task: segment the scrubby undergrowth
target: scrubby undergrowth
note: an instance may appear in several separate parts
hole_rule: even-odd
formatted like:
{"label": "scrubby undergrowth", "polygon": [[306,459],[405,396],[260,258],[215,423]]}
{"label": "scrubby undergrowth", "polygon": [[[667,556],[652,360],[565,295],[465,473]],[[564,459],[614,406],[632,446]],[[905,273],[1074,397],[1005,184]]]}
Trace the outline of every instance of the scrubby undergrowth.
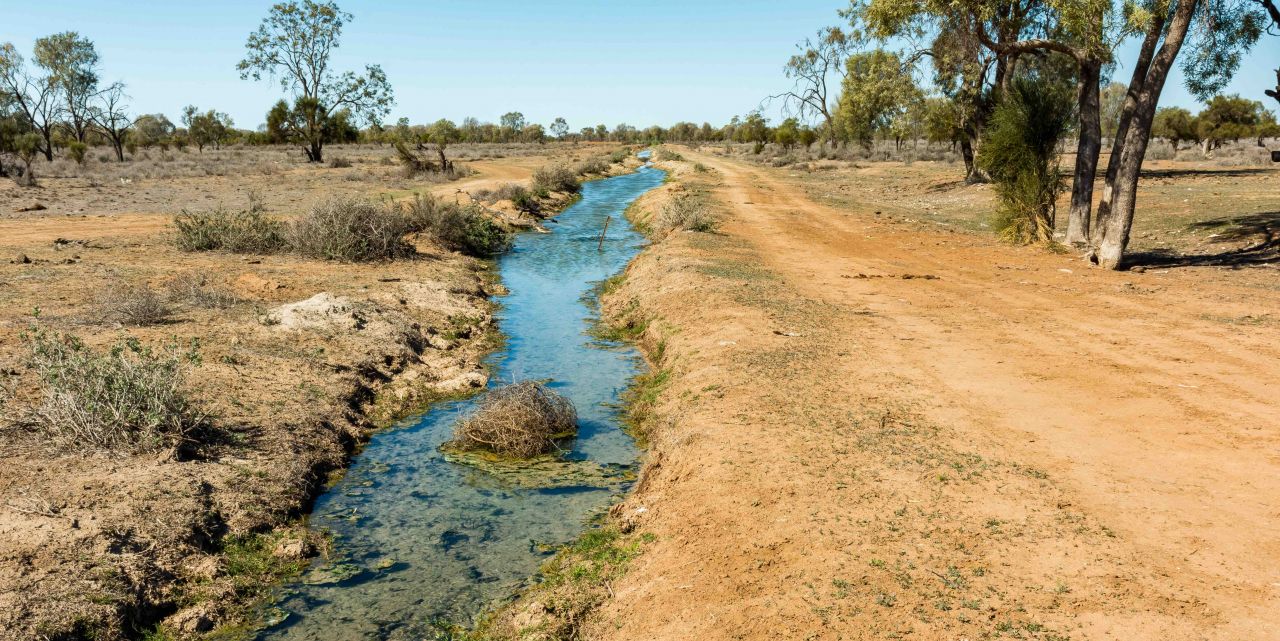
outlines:
{"label": "scrubby undergrowth", "polygon": [[475,412],[457,423],[453,440],[447,445],[451,448],[466,451],[482,450],[506,457],[529,458],[557,450],[557,440],[573,436],[577,430],[577,413],[571,401],[553,392],[540,382],[524,381],[490,391]]}

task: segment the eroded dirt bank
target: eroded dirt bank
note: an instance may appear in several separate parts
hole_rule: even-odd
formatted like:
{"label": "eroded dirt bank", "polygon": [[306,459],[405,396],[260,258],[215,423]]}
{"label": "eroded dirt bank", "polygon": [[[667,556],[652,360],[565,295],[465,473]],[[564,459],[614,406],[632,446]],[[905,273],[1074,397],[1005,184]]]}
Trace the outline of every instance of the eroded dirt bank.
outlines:
{"label": "eroded dirt bank", "polygon": [[884,219],[874,201],[839,209],[814,203],[787,173],[682,149],[689,162],[666,163],[677,180],[644,200],[640,216],[652,215],[676,192],[705,187],[720,202],[721,220],[717,233],[676,232],[659,239],[636,260],[606,302],[614,318],[631,318],[654,362],[655,375],[644,382],[650,459],[634,493],[615,509],[609,528],[637,544],[624,573],[602,575],[589,617],[556,590],[533,591],[499,618],[500,636],[541,637],[549,616],[569,616],[586,639],[842,639],[887,638],[1187,639],[1280,638],[1280,550],[1275,543],[1280,472],[1276,379],[1280,330],[1263,312],[1280,308],[1275,270],[1184,269],[1136,274],[1091,270],[1072,257],[1004,246],[988,238]]}
{"label": "eroded dirt bank", "polygon": [[[11,213],[0,230],[0,383],[17,395],[0,410],[17,414],[37,400],[40,388],[20,335],[35,322],[48,331],[72,333],[100,351],[134,338],[144,346],[198,342],[199,363],[186,373],[190,389],[213,418],[213,436],[188,452],[133,455],[56,448],[15,426],[0,441],[0,636],[17,639],[136,638],[162,621],[163,638],[197,638],[214,629],[226,639],[250,633],[254,617],[243,608],[263,596],[281,576],[296,572],[327,544],[299,520],[315,495],[374,429],[435,399],[481,388],[488,378],[480,360],[496,343],[489,296],[499,289],[487,263],[436,247],[427,237],[411,237],[418,255],[409,260],[369,264],[342,264],[281,255],[257,256],[178,252],[169,235],[173,209],[80,216],[57,208],[77,187],[50,179],[37,197],[52,203],[49,210]],[[444,197],[528,178],[534,169],[555,159],[527,156],[478,163],[476,176],[445,185],[412,185]],[[143,327],[121,325],[110,314],[114,295],[145,285],[173,311],[163,322]],[[328,168],[306,167],[275,177],[277,194],[304,193],[307,203],[325,196],[307,191],[323,181]],[[192,179],[176,186],[240,202],[246,182]],[[267,201],[269,213],[296,214],[290,200]],[[163,179],[138,187],[145,193],[167,186]],[[7,211],[33,198],[27,191]],[[328,194],[350,192],[342,184]]]}

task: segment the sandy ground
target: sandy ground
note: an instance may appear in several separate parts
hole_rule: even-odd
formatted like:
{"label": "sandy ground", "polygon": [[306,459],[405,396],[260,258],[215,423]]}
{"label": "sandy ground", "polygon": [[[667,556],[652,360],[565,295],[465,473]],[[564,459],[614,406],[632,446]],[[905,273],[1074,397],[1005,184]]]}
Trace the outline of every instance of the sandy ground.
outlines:
{"label": "sandy ground", "polygon": [[[57,449],[22,430],[0,433],[0,638],[135,638],[163,618],[168,633],[190,639],[217,626],[246,623],[244,605],[260,598],[278,576],[295,571],[325,545],[299,521],[313,496],[375,428],[438,397],[479,389],[488,377],[479,361],[493,344],[490,295],[498,290],[485,263],[440,249],[419,237],[417,258],[387,263],[344,265],[283,255],[257,256],[179,252],[168,237],[172,215],[184,208],[242,207],[251,189],[272,215],[292,216],[318,200],[340,194],[392,198],[427,190],[445,198],[528,178],[535,168],[559,158],[586,154],[583,149],[551,148],[468,162],[476,174],[445,185],[408,180],[377,157],[390,151],[365,148],[351,169],[294,165],[257,172],[252,156],[196,159],[217,171],[209,176],[161,176],[109,181],[96,174],[43,177],[40,189],[0,188],[0,385],[17,392],[17,400],[0,408],[12,418],[39,395],[19,336],[32,322],[35,307],[45,329],[74,333],[99,350],[133,337],[150,346],[199,340],[201,363],[188,372],[189,390],[212,413],[219,438],[193,455],[147,454],[134,456]],[[143,284],[168,297],[173,283],[186,279],[228,298],[226,305],[211,307],[175,297],[171,319],[150,327],[123,327],[103,315],[103,298],[115,290]],[[106,165],[94,171],[138,171],[138,167]],[[354,170],[362,180],[339,179]],[[45,208],[24,212],[35,201]]]}
{"label": "sandy ground", "polygon": [[[718,233],[674,233],[645,250],[607,304],[615,312],[651,315],[643,342],[669,379],[651,423],[652,455],[636,492],[614,513],[653,537],[584,631],[595,639],[1275,639],[1280,638],[1280,510],[1280,389],[1276,385],[1280,352],[1280,278],[1273,261],[1231,269],[1164,266],[1141,273],[1094,270],[1073,256],[999,244],[988,235],[964,233],[927,219],[926,210],[946,210],[946,200],[982,202],[981,188],[893,187],[893,168],[828,172],[817,178],[708,153],[681,152],[713,171],[693,172],[687,163],[668,163],[679,176],[666,192],[693,180],[709,184],[723,209]],[[1159,203],[1151,198],[1138,216],[1158,217]],[[650,212],[668,195],[646,198]]]}

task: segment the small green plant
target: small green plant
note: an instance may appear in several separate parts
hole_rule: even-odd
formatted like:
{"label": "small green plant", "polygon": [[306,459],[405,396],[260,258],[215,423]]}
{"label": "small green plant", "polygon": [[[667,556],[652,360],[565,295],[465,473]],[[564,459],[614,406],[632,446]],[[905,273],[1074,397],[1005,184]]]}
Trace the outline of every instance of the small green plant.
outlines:
{"label": "small green plant", "polygon": [[21,336],[29,351],[29,361],[41,384],[44,399],[29,412],[26,422],[51,445],[64,450],[135,453],[167,450],[180,451],[197,440],[207,427],[207,415],[184,391],[184,374],[187,366],[199,363],[199,357],[194,345],[185,350],[172,343],[155,350],[131,337],[103,352],[95,352],[74,335],[48,331],[34,324]]}
{"label": "small green plant", "polygon": [[[408,231],[430,234],[446,248],[474,256],[485,257],[502,252],[510,247],[512,240],[511,234],[491,218],[478,206],[449,203],[430,196],[415,195],[413,200],[403,205]],[[530,197],[525,190],[514,193],[517,198]]]}

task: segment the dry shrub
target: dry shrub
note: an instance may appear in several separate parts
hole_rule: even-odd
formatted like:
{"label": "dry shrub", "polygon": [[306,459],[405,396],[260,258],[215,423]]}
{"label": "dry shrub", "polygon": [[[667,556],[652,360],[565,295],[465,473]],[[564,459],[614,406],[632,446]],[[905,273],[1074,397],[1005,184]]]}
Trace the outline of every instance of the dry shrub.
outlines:
{"label": "dry shrub", "polygon": [[183,251],[201,251],[222,250],[235,253],[266,254],[276,253],[285,247],[285,223],[267,216],[255,205],[245,210],[233,211],[220,208],[203,212],[189,212],[185,210],[174,219],[177,247]]}
{"label": "dry shrub", "polygon": [[453,440],[450,446],[465,450],[483,450],[510,457],[531,458],[557,449],[556,439],[577,433],[577,413],[571,401],[551,391],[543,384],[532,381],[524,381],[490,391],[475,412],[457,423]]}
{"label": "dry shrub", "polygon": [[657,216],[655,222],[657,228],[664,231],[677,230],[683,230],[703,232],[709,232],[714,230],[716,226],[716,220],[712,215],[704,198],[698,194],[684,194],[676,196],[662,207]]}
{"label": "dry shrub", "polygon": [[328,163],[330,168],[348,168],[352,167],[351,161],[342,157],[334,157]]}
{"label": "dry shrub", "polygon": [[30,352],[29,362],[41,381],[43,398],[28,414],[23,421],[58,450],[99,451],[134,453],[179,450],[194,442],[207,426],[207,416],[187,395],[183,388],[185,366],[198,360],[194,351],[184,352],[174,344],[156,351],[131,338],[101,354],[86,347],[75,335],[50,333],[35,326],[24,337]]}
{"label": "dry shrub", "polygon": [[576,166],[575,170],[580,175],[599,175],[607,173],[611,165],[606,157],[596,156],[583,161]]}
{"label": "dry shrub", "polygon": [[475,205],[461,205],[444,201],[434,197],[415,194],[414,199],[402,206],[409,230],[430,235],[446,248],[473,256],[484,257],[505,251],[511,244],[511,235]]}
{"label": "dry shrub", "polygon": [[155,325],[165,322],[172,315],[172,310],[160,294],[145,284],[134,285],[116,281],[110,284],[99,300],[102,320],[109,322],[117,322],[124,325],[139,326]]}
{"label": "dry shrub", "polygon": [[581,189],[581,184],[576,173],[569,167],[557,164],[539,168],[533,173],[531,185],[534,192],[555,192],[578,193]]}
{"label": "dry shrub", "polygon": [[168,299],[172,302],[188,304],[196,307],[212,309],[224,309],[232,307],[241,300],[228,290],[212,286],[204,275],[196,272],[188,272],[177,276],[168,283]]}
{"label": "dry shrub", "polygon": [[318,204],[291,225],[289,233],[289,245],[299,254],[314,258],[355,262],[389,260],[413,255],[416,250],[403,239],[411,230],[408,220],[397,208],[381,206],[366,200],[339,197]]}

